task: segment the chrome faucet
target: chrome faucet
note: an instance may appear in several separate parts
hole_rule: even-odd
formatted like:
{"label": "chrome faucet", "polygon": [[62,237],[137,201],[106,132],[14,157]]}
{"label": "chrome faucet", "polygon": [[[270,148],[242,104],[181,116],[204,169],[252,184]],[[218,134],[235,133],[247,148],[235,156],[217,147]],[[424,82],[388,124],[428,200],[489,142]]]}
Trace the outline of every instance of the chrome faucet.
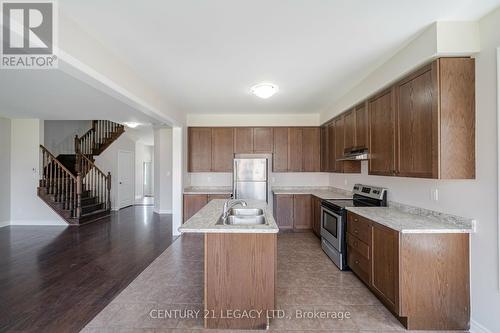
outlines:
{"label": "chrome faucet", "polygon": [[244,200],[238,199],[234,200],[230,199],[224,203],[222,219],[224,220],[228,217],[229,209],[239,204],[240,204],[244,207],[248,206],[247,205],[247,204]]}

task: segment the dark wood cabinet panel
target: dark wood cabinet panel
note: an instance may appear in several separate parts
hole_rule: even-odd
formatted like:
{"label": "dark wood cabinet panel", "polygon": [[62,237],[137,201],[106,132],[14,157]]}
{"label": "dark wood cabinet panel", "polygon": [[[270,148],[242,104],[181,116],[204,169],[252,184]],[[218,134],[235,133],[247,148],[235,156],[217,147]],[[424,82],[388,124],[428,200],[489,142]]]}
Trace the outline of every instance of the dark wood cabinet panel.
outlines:
{"label": "dark wood cabinet panel", "polygon": [[434,64],[439,74],[439,85],[440,103],[439,107],[440,113],[439,121],[440,135],[439,146],[441,147],[440,154],[439,179],[475,179],[475,60],[470,58],[440,58]]}
{"label": "dark wood cabinet panel", "polygon": [[333,121],[327,125],[328,129],[327,128],[328,152],[328,164],[327,162],[328,167],[327,171],[330,172],[335,172],[336,160],[335,150],[336,144],[335,125]]}
{"label": "dark wood cabinet panel", "polygon": [[312,229],[315,235],[321,238],[320,234],[321,224],[321,199],[313,195],[311,200],[312,206]]}
{"label": "dark wood cabinet panel", "polygon": [[277,224],[280,230],[285,229],[292,229],[294,224],[294,218],[293,214],[294,210],[294,195],[283,195],[273,195],[274,205],[274,216]]}
{"label": "dark wood cabinet panel", "polygon": [[294,197],[293,213],[294,225],[294,229],[297,230],[312,229],[312,213],[311,208],[312,200],[311,202],[312,196],[308,194],[300,195],[295,194]]}
{"label": "dark wood cabinet panel", "polygon": [[373,264],[372,275],[372,286],[376,293],[381,297],[385,304],[391,311],[395,312],[399,311],[398,279],[399,275],[399,233],[393,230],[377,224],[372,225],[372,260]]}
{"label": "dark wood cabinet panel", "polygon": [[288,171],[293,172],[303,172],[303,150],[302,146],[303,138],[303,133],[302,128],[298,128],[292,127],[294,128],[288,128]]}
{"label": "dark wood cabinet panel", "polygon": [[395,166],[394,147],[395,143],[394,130],[395,121],[394,116],[394,98],[393,89],[390,89],[370,100],[368,105],[369,109],[369,149],[370,153],[369,166],[369,174],[374,175],[395,175]]}
{"label": "dark wood cabinet panel", "polygon": [[355,136],[356,132],[355,129],[355,117],[354,110],[349,110],[343,114],[344,124],[344,149],[347,149],[352,148],[356,146],[355,141],[356,137]]}
{"label": "dark wood cabinet panel", "polygon": [[303,128],[302,131],[303,168],[303,172],[320,172],[321,154],[320,128],[316,127],[312,127],[310,128]]}
{"label": "dark wood cabinet panel", "polygon": [[254,128],[253,137],[254,140],[253,147],[255,153],[273,153],[273,128],[267,127],[263,127],[261,128]]}
{"label": "dark wood cabinet panel", "polygon": [[437,105],[434,100],[437,96],[437,92],[434,88],[431,66],[429,66],[423,71],[421,71],[398,84],[396,89],[397,105],[397,168],[396,174],[400,176],[431,178],[437,178],[438,168],[437,162],[438,146],[432,143],[437,142],[438,129],[437,126]]}
{"label": "dark wood cabinet panel", "polygon": [[208,203],[208,196],[205,194],[185,194],[183,197],[183,221],[186,221],[194,215],[202,208]]}
{"label": "dark wood cabinet panel", "polygon": [[368,112],[367,108],[366,103],[362,103],[354,108],[355,128],[355,147],[363,147],[368,148]]}
{"label": "dark wood cabinet panel", "polygon": [[234,153],[254,153],[254,133],[253,128],[241,127],[235,127],[234,130]]}
{"label": "dark wood cabinet panel", "polygon": [[219,128],[212,128],[212,172],[232,172],[233,166],[233,160],[234,156],[233,147],[233,128]]}
{"label": "dark wood cabinet panel", "polygon": [[288,128],[282,127],[278,127],[274,129],[274,136],[273,141],[274,139],[273,170],[275,172],[288,172]]}
{"label": "dark wood cabinet panel", "polygon": [[321,128],[321,167],[320,165],[321,172],[328,172],[329,168],[328,167],[329,156],[328,151],[329,153],[328,138],[328,126],[324,125]]}
{"label": "dark wood cabinet panel", "polygon": [[344,119],[341,115],[340,117],[334,119],[335,133],[335,147],[334,145],[335,165],[334,170],[338,173],[342,173],[344,165],[342,161],[338,161],[338,159],[343,157],[344,153]]}
{"label": "dark wood cabinet panel", "polygon": [[188,133],[188,172],[207,172],[211,171],[212,149],[212,132],[211,128],[189,128]]}

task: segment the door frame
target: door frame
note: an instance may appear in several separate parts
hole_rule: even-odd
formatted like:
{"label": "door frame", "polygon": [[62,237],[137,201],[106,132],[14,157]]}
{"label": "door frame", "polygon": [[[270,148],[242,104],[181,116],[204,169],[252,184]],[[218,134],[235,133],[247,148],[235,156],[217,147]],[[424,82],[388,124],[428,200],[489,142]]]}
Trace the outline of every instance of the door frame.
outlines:
{"label": "door frame", "polygon": [[[117,153],[117,162],[116,189],[116,205],[115,210],[119,210],[126,207],[133,206],[135,203],[135,152],[127,150],[121,149],[119,149]],[[121,197],[119,185],[120,179],[120,169],[121,171],[119,160],[120,162],[120,154],[123,153],[130,154],[132,157],[132,177],[131,179],[133,180],[131,185],[132,187],[132,201],[130,205],[122,206],[121,203]]]}

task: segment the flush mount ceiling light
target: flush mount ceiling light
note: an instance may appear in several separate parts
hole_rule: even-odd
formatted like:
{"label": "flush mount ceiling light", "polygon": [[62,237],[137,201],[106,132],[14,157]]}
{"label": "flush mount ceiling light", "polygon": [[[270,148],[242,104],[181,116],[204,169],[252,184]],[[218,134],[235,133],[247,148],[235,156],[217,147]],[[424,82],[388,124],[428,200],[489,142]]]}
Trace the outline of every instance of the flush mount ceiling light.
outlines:
{"label": "flush mount ceiling light", "polygon": [[139,126],[140,124],[136,122],[124,122],[123,124],[128,127],[131,128],[135,128]]}
{"label": "flush mount ceiling light", "polygon": [[270,83],[261,83],[251,87],[251,93],[260,98],[265,99],[269,98],[278,92],[279,88],[277,85]]}

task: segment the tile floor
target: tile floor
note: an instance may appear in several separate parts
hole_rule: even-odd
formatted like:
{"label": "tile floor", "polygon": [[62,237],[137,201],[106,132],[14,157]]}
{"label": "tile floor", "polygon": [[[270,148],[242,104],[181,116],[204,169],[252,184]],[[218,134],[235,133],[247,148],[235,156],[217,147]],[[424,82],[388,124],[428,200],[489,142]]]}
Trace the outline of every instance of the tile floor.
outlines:
{"label": "tile floor", "polygon": [[[390,332],[405,331],[403,327],[351,272],[340,272],[321,250],[319,241],[312,233],[288,233],[278,235],[278,277],[277,306],[293,319],[276,319],[271,322],[270,331],[283,332]],[[184,235],[176,241],[145,270],[136,279],[84,328],[84,333],[127,332],[217,332],[217,330],[203,330],[203,319],[157,319],[150,316],[151,310],[199,310],[203,309],[203,238],[199,235]],[[345,314],[349,311],[350,319],[298,319],[294,314],[298,311],[326,311]]]}

